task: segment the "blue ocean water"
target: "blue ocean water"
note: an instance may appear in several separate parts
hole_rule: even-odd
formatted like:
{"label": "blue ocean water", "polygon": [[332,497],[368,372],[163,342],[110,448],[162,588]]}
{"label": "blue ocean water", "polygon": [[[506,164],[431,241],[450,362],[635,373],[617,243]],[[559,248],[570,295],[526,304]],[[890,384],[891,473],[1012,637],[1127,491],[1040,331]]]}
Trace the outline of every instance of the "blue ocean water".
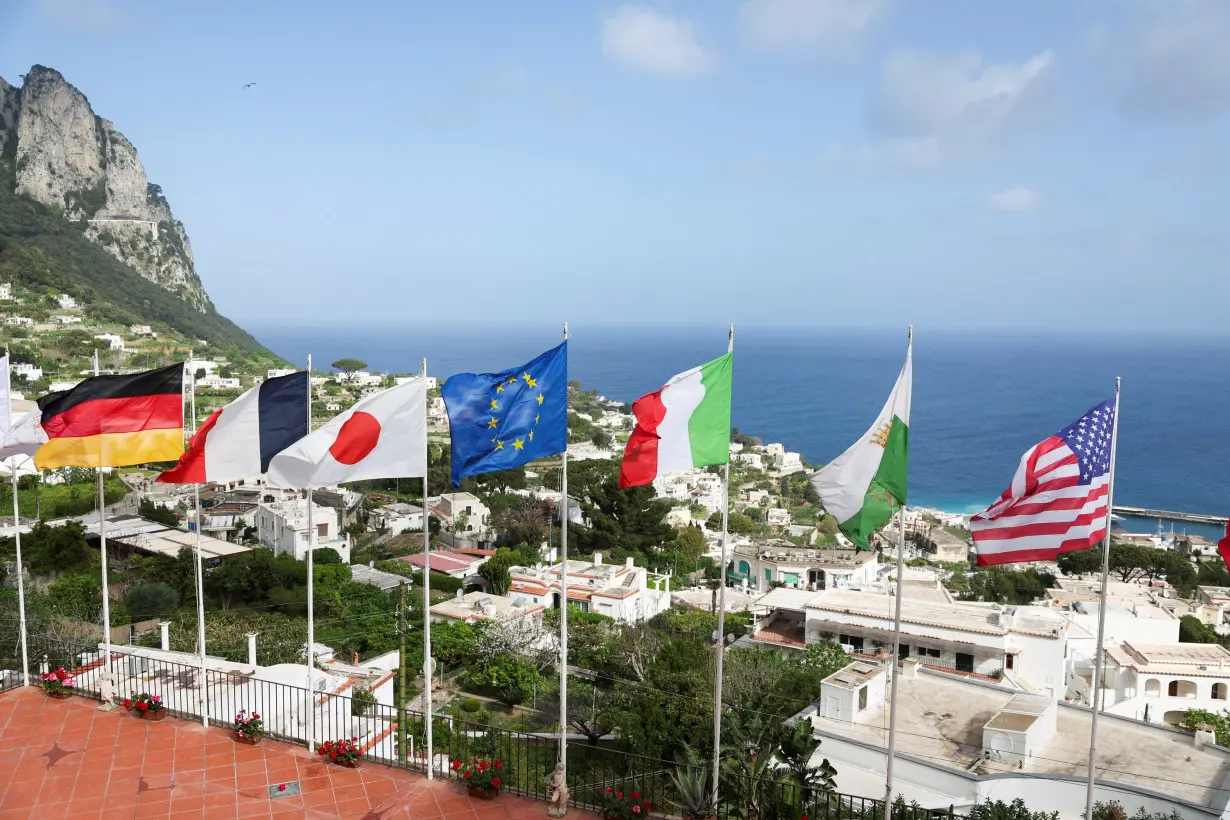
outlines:
{"label": "blue ocean water", "polygon": [[[1224,514],[1230,510],[1230,435],[1224,418],[1230,403],[1230,339],[969,334],[923,332],[915,336],[915,379],[911,425],[910,503],[958,512],[980,510],[1006,487],[1022,452],[1113,394],[1116,375],[1123,379],[1115,502],[1158,509]],[[782,443],[814,463],[831,460],[866,430],[886,399],[904,361],[906,333],[815,331],[739,328],[735,348],[733,423],[746,433]],[[343,356],[358,357],[375,369],[412,373],[425,355],[432,375],[504,369],[557,343],[559,336],[549,331],[454,328],[256,327],[254,332],[270,349],[295,362],[312,353],[318,367]],[[569,376],[613,399],[630,401],[660,386],[669,377],[725,352],[725,331],[607,328],[572,328]],[[1216,536],[1217,528],[1176,523],[1176,529]],[[1128,520],[1129,530],[1154,530],[1156,521]]]}

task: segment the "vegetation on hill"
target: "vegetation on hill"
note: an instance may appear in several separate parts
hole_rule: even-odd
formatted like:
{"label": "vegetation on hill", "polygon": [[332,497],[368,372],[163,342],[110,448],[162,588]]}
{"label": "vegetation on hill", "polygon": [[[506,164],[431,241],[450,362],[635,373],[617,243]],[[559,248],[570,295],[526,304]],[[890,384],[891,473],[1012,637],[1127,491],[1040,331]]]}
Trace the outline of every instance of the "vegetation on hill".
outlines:
{"label": "vegetation on hill", "polygon": [[232,347],[244,355],[263,353],[270,356],[255,338],[212,309],[201,313],[175,295],[150,282],[83,236],[84,225],[69,222],[53,209],[16,194],[12,156],[0,157],[0,282],[18,282],[30,287],[51,288],[72,296],[88,308],[95,318],[121,324],[162,324],[192,339],[204,339],[224,349]]}

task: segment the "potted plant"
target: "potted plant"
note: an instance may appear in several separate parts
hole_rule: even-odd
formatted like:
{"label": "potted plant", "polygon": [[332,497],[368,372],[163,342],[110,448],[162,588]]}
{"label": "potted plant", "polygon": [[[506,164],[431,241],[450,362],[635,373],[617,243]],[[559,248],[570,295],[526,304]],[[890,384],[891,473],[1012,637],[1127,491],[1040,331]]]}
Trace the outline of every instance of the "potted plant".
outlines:
{"label": "potted plant", "polygon": [[75,677],[61,666],[54,672],[43,673],[41,676],[43,689],[50,698],[57,699],[67,699],[75,692]]}
{"label": "potted plant", "polygon": [[236,742],[247,745],[256,745],[265,734],[261,717],[257,712],[248,713],[246,709],[241,711],[234,717],[233,734]]}
{"label": "potted plant", "polygon": [[477,759],[468,763],[456,760],[452,764],[453,768],[465,783],[470,796],[479,799],[490,800],[497,796],[502,783],[502,760],[489,761]]}
{"label": "potted plant", "polygon": [[326,741],[318,748],[318,754],[341,766],[354,769],[359,767],[362,753],[357,743],[357,738],[353,737],[348,739],[341,739],[334,741]]}
{"label": "potted plant", "polygon": [[143,693],[130,692],[130,696],[123,701],[124,707],[133,713],[137,718],[152,721],[160,721],[166,718],[167,711],[160,696]]}
{"label": "potted plant", "polygon": [[640,820],[647,817],[652,807],[651,803],[642,800],[640,792],[634,790],[628,793],[609,787],[601,794],[603,817],[607,820]]}

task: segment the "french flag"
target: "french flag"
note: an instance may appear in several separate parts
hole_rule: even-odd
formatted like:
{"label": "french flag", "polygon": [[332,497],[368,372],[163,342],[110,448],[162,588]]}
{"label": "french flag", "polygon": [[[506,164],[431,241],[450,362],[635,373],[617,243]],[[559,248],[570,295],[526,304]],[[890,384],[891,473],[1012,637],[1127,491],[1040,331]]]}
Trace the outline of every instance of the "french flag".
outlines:
{"label": "french flag", "polygon": [[157,482],[175,484],[235,481],[267,472],[273,457],[306,436],[309,415],[308,372],[302,371],[270,379],[246,392],[233,402],[212,414],[190,440],[188,448],[175,467],[157,477]]}

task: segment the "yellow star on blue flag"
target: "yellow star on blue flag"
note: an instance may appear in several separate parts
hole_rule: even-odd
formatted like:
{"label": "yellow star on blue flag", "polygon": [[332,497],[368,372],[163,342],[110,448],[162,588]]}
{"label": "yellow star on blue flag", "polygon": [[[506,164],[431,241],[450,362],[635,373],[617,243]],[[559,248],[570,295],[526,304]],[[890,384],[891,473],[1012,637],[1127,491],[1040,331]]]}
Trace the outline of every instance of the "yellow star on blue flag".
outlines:
{"label": "yellow star on blue flag", "polygon": [[543,457],[563,452],[567,445],[567,341],[525,364],[499,373],[479,374],[466,373],[450,376],[441,389],[449,419],[452,444],[452,481],[455,487],[466,476],[514,468]]}

